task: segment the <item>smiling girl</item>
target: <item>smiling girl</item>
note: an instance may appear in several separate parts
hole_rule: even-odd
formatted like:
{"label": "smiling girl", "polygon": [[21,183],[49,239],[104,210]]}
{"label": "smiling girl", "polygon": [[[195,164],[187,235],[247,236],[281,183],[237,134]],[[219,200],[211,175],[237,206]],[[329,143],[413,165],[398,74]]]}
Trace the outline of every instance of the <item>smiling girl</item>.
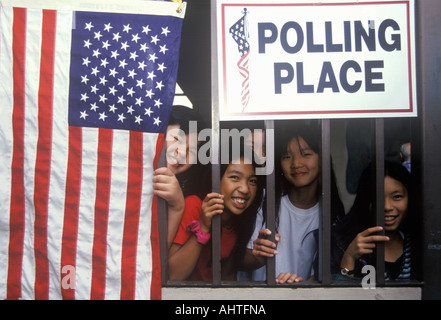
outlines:
{"label": "smiling girl", "polygon": [[[411,239],[408,220],[410,203],[410,176],[407,170],[401,164],[392,162],[385,162],[384,192],[384,226],[373,226],[373,199],[374,195],[370,177],[371,171],[369,166],[361,176],[354,204],[348,215],[336,228],[333,235],[336,240],[335,244],[337,253],[340,252],[340,256],[337,255],[341,274],[348,277],[361,276],[361,268],[368,264],[375,265],[372,255],[378,241],[385,242],[385,280],[408,280],[412,278]],[[384,236],[378,233],[384,230]]]}
{"label": "smiling girl", "polygon": [[212,280],[212,265],[211,226],[213,217],[221,214],[221,260],[222,280],[236,280],[236,262],[241,261],[240,257],[244,252],[246,243],[253,229],[257,209],[261,202],[263,186],[256,174],[256,163],[239,155],[235,155],[230,151],[231,158],[228,164],[221,165],[220,193],[208,193],[203,200],[196,196],[190,196],[185,199],[185,209],[183,218],[175,239],[170,249],[169,256],[169,280],[199,280],[208,281]]}
{"label": "smiling girl", "polygon": [[[316,267],[318,262],[318,236],[320,216],[321,168],[320,144],[321,132],[320,122],[289,121],[278,124],[275,138],[276,152],[275,170],[276,178],[276,230],[270,230],[266,228],[265,213],[260,210],[257,217],[256,226],[244,258],[244,270],[248,271],[252,270],[251,281],[266,281],[266,259],[275,256],[276,268],[276,282],[281,284],[298,282],[310,279],[317,273]],[[331,177],[333,188],[331,204],[331,213],[333,221],[344,214],[343,206],[337,192],[334,177]],[[276,242],[267,239],[274,231]]]}

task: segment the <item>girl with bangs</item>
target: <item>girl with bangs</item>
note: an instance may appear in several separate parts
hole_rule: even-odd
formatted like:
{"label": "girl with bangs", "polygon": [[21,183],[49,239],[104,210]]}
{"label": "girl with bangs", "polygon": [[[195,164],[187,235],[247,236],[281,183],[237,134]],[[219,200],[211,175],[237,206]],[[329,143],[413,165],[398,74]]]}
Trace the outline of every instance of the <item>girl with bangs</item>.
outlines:
{"label": "girl with bangs", "polygon": [[[236,280],[237,265],[242,261],[247,242],[252,233],[257,210],[262,200],[263,186],[263,180],[255,174],[258,166],[254,161],[255,155],[252,160],[242,154],[234,154],[231,149],[232,143],[228,142],[227,150],[224,143],[220,151],[229,150],[229,162],[221,165],[220,193],[210,192],[202,199],[195,195],[186,198],[184,215],[169,253],[169,280],[181,280],[212,281],[212,256],[211,233],[212,218],[217,215],[221,215],[221,260],[222,280]],[[240,150],[244,150],[245,146],[241,145]]]}

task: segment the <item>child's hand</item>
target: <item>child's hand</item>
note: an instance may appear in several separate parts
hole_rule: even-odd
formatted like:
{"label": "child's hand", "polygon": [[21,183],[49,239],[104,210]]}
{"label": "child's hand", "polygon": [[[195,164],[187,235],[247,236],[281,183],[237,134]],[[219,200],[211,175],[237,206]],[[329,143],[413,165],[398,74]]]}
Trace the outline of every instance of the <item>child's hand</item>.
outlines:
{"label": "child's hand", "polygon": [[355,266],[355,262],[365,254],[372,253],[377,241],[387,241],[390,239],[386,236],[378,235],[371,235],[384,229],[380,226],[376,226],[367,229],[359,233],[353,240],[349,245],[344,254],[341,262],[340,266],[349,270],[353,270]]}
{"label": "child's hand", "polygon": [[211,223],[213,216],[218,214],[222,214],[224,207],[224,203],[223,196],[218,193],[209,193],[205,198],[202,203],[201,209],[200,222],[201,231],[208,233],[211,229]]}
{"label": "child's hand", "polygon": [[390,239],[386,236],[378,235],[371,235],[384,229],[380,226],[376,226],[378,227],[373,227],[369,228],[358,234],[350,244],[346,250],[346,254],[350,255],[354,260],[358,260],[362,255],[372,253],[376,246],[375,242],[382,241],[387,241]]}
{"label": "child's hand", "polygon": [[277,250],[276,250],[278,242],[280,241],[280,235],[278,234],[275,235],[275,241],[277,242],[273,242],[269,240],[267,240],[267,236],[271,235],[271,231],[268,229],[263,229],[259,231],[259,235],[257,239],[253,242],[253,248],[252,252],[254,256],[273,257],[276,253],[277,255]]}
{"label": "child's hand", "polygon": [[281,284],[288,283],[290,284],[295,282],[296,283],[303,281],[303,278],[299,276],[296,274],[292,274],[288,272],[286,273],[280,273],[278,277],[276,279],[276,283]]}
{"label": "child's hand", "polygon": [[162,198],[167,202],[169,206],[174,207],[184,205],[184,196],[178,181],[176,177],[171,170],[165,167],[156,169],[154,172],[153,183],[154,194]]}

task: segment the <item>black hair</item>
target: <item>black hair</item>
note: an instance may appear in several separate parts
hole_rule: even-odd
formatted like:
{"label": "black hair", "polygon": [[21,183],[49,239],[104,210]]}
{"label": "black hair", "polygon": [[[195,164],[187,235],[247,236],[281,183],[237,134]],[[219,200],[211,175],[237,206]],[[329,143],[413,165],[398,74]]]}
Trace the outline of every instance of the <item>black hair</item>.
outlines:
{"label": "black hair", "polygon": [[205,124],[202,119],[194,109],[192,108],[180,105],[173,105],[168,122],[168,125],[179,125],[181,130],[187,135],[189,132],[189,125],[191,121],[197,122],[199,132],[203,128],[205,128]]}
{"label": "black hair", "polygon": [[[282,156],[286,154],[288,146],[292,139],[296,139],[300,146],[299,138],[302,138],[314,152],[321,156],[321,122],[318,120],[291,120],[287,121],[282,121],[275,127],[275,167],[276,187],[275,191],[276,197],[276,231],[278,230],[279,218],[278,214],[280,206],[281,198],[288,193],[291,187],[290,183],[283,177],[283,170],[281,164]],[[331,161],[331,223],[334,224],[345,215],[344,207],[339,195],[334,171],[332,168],[332,158]],[[320,198],[321,192],[321,173],[319,179],[319,188],[317,188],[317,198]]]}

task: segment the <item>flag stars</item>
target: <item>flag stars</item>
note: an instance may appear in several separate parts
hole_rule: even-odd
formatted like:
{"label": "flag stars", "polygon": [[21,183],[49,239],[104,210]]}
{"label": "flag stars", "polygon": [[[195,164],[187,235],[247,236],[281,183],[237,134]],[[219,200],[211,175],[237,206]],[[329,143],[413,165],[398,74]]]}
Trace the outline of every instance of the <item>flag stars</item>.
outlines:
{"label": "flag stars", "polygon": [[109,22],[108,24],[104,24],[104,30],[108,32],[110,32],[111,28],[112,30],[113,28]]}
{"label": "flag stars", "polygon": [[102,36],[100,31],[97,32],[94,32],[94,39],[98,39],[99,42],[100,40],[103,35]]}
{"label": "flag stars", "polygon": [[82,78],[81,83],[85,83],[87,86],[87,84],[89,80],[87,76],[88,75],[85,75],[80,77]]}
{"label": "flag stars", "polygon": [[125,65],[126,66],[129,64],[125,62],[125,58],[124,60],[120,60],[119,63],[120,63],[119,67],[123,69],[125,69]]}
{"label": "flag stars", "polygon": [[143,28],[142,34],[143,33],[145,33],[147,36],[148,34],[151,30],[149,27],[149,25],[141,27]]}
{"label": "flag stars", "polygon": [[106,49],[107,51],[108,49],[111,45],[110,45],[108,40],[104,41],[102,43],[102,48]]}
{"label": "flag stars", "polygon": [[92,67],[92,72],[90,73],[94,75],[97,76],[97,74],[101,71],[97,69],[99,68],[98,67],[94,67],[93,69]]}
{"label": "flag stars", "polygon": [[122,113],[118,115],[118,120],[116,121],[121,121],[123,123],[126,118],[123,113]]}
{"label": "flag stars", "polygon": [[131,96],[132,97],[134,96],[132,95],[136,92],[132,89],[134,88],[128,88],[130,89],[126,89],[128,90],[127,95]]}
{"label": "flag stars", "polygon": [[[78,66],[81,67],[81,91],[77,93],[80,99],[77,118],[84,122],[89,121],[107,126],[111,123],[120,123],[120,127],[128,125],[161,127],[162,123],[161,119],[155,108],[161,109],[165,102],[160,92],[167,84],[162,78],[167,71],[166,63],[160,60],[171,50],[170,44],[165,44],[166,37],[173,34],[169,26],[152,28],[148,25],[135,27],[133,23],[123,24],[116,24],[109,20],[100,24],[96,29],[92,22],[85,23],[83,32],[84,36],[80,41],[80,48],[84,54],[79,60]],[[150,103],[148,107],[143,99]],[[145,89],[145,97],[142,95]]]}
{"label": "flag stars", "polygon": [[161,71],[163,73],[166,68],[164,65],[164,63],[160,64],[158,64],[158,69],[157,70]]}
{"label": "flag stars", "polygon": [[98,92],[96,91],[100,91],[99,90],[96,85],[92,85],[94,86],[91,86],[91,92],[92,92],[96,94]]}
{"label": "flag stars", "polygon": [[136,98],[136,103],[135,104],[139,106],[141,106],[144,101],[142,101],[141,96],[140,98]]}
{"label": "flag stars", "polygon": [[138,62],[139,66],[138,65],[138,69],[142,69],[140,70],[144,71],[144,68],[147,67],[147,66],[143,60],[142,62]]}
{"label": "flag stars", "polygon": [[93,50],[93,56],[97,58],[98,58],[101,53],[100,53],[99,49],[95,49],[97,50]]}
{"label": "flag stars", "polygon": [[101,77],[100,78],[100,82],[99,83],[104,86],[105,86],[108,81],[105,76]]}
{"label": "flag stars", "polygon": [[100,107],[95,103],[89,105],[92,107],[89,109],[96,112],[96,110]]}
{"label": "flag stars", "polygon": [[159,51],[164,54],[167,53],[165,52],[169,50],[166,48],[166,45],[162,45],[164,46],[160,46],[160,50]]}
{"label": "flag stars", "polygon": [[142,90],[142,88],[145,84],[143,80],[144,79],[139,79],[141,80],[135,80],[137,81],[137,85],[136,86],[141,88]]}
{"label": "flag stars", "polygon": [[126,83],[127,83],[124,79],[124,77],[120,78],[118,80],[118,85],[122,86],[123,88]]}
{"label": "flag stars", "polygon": [[149,48],[146,43],[142,44],[141,43],[141,47],[140,50],[144,52],[145,53]]}
{"label": "flag stars", "polygon": [[152,53],[154,54],[149,54],[149,61],[153,61],[154,64],[157,58],[158,60],[158,57],[156,57],[156,53]]}
{"label": "flag stars", "polygon": [[127,100],[124,99],[124,96],[120,96],[119,98],[118,96],[118,102],[116,103],[121,104],[125,104],[123,103]]}
{"label": "flag stars", "polygon": [[117,73],[118,74],[118,72],[116,70],[116,68],[112,68],[114,69],[110,69],[109,71],[109,73],[110,71],[109,76],[112,76],[114,79]]}
{"label": "flag stars", "polygon": [[91,30],[94,26],[93,27],[92,22],[87,23],[84,25],[86,25],[85,28],[86,29],[90,31],[91,31]]}
{"label": "flag stars", "polygon": [[85,120],[86,120],[86,117],[89,116],[86,111],[82,111],[82,113],[80,110],[80,115],[81,113],[80,118],[81,118]]}
{"label": "flag stars", "polygon": [[114,97],[115,95],[118,90],[116,90],[114,86],[112,87],[110,87],[109,90],[109,94],[113,95]]}
{"label": "flag stars", "polygon": [[114,112],[118,109],[115,107],[115,104],[111,105],[109,107],[109,112],[116,113]]}
{"label": "flag stars", "polygon": [[119,42],[119,39],[123,36],[120,36],[119,32],[117,33],[113,33],[113,40],[117,42]]}
{"label": "flag stars", "polygon": [[137,74],[135,71],[135,69],[131,69],[133,70],[129,70],[129,74],[128,77],[131,77],[133,80],[134,78]]}
{"label": "flag stars", "polygon": [[83,93],[85,94],[81,94],[81,98],[80,101],[85,101],[86,102],[89,98],[87,94],[88,93]]}
{"label": "flag stars", "polygon": [[128,48],[131,46],[127,44],[127,41],[121,44],[121,49],[125,51],[127,51],[127,47]]}
{"label": "flag stars", "polygon": [[128,25],[123,25],[123,32],[129,33],[132,28],[131,29],[130,24],[126,24]]}
{"label": "flag stars", "polygon": [[155,103],[153,104],[157,107],[160,108],[163,103],[159,100],[161,99],[154,100]]}
{"label": "flag stars", "polygon": [[105,103],[107,103],[105,102],[109,99],[107,98],[106,98],[105,94],[101,95],[100,96],[100,100],[99,98],[100,102]]}
{"label": "flag stars", "polygon": [[107,60],[107,58],[103,59],[101,59],[101,66],[105,68],[106,68],[109,63]]}
{"label": "flag stars", "polygon": [[167,38],[168,34],[169,33],[172,31],[168,30],[168,27],[165,28],[162,28],[162,30],[161,34],[164,34]]}
{"label": "flag stars", "polygon": [[147,78],[149,79],[154,80],[154,79],[156,76],[153,71],[152,72],[148,72],[148,74]]}
{"label": "flag stars", "polygon": [[151,109],[151,107],[147,108],[149,109],[145,108],[144,107],[145,113],[144,115],[148,115],[150,117],[153,112]]}
{"label": "flag stars", "polygon": [[99,120],[101,120],[105,121],[105,120],[108,116],[104,113],[106,112],[102,112],[101,114],[100,112]]}
{"label": "flag stars", "polygon": [[151,100],[152,98],[155,94],[155,92],[154,94],[151,88],[150,90],[146,90],[146,97],[149,97]]}
{"label": "flag stars", "polygon": [[139,34],[134,34],[136,35],[132,35],[132,42],[138,43],[138,40],[142,39],[137,35]]}
{"label": "flag stars", "polygon": [[158,82],[156,82],[156,89],[159,89],[160,92],[164,86],[162,83],[162,81]]}
{"label": "flag stars", "polygon": [[135,50],[134,52],[130,53],[130,59],[134,60],[135,62],[137,57],[138,59],[139,55],[138,56]]}
{"label": "flag stars", "polygon": [[90,49],[90,47],[92,44],[89,39],[88,40],[84,40],[84,47],[88,47],[86,48]]}
{"label": "flag stars", "polygon": [[158,41],[161,41],[159,40],[157,35],[153,36],[151,36],[151,43],[154,43],[156,46]]}
{"label": "flag stars", "polygon": [[133,113],[135,110],[134,111],[133,106],[131,106],[127,107],[127,110],[128,108],[127,113],[131,113],[129,114],[133,115]]}
{"label": "flag stars", "polygon": [[91,64],[91,62],[87,56],[86,58],[82,58],[83,60],[83,64],[81,65],[86,65],[87,68],[90,62]]}
{"label": "flag stars", "polygon": [[117,50],[113,51],[111,53],[111,58],[114,58],[116,60],[119,55],[120,55]]}
{"label": "flag stars", "polygon": [[142,123],[140,122],[144,120],[140,118],[142,117],[140,116],[135,116],[135,120],[136,118],[135,123],[138,123],[139,125]]}

